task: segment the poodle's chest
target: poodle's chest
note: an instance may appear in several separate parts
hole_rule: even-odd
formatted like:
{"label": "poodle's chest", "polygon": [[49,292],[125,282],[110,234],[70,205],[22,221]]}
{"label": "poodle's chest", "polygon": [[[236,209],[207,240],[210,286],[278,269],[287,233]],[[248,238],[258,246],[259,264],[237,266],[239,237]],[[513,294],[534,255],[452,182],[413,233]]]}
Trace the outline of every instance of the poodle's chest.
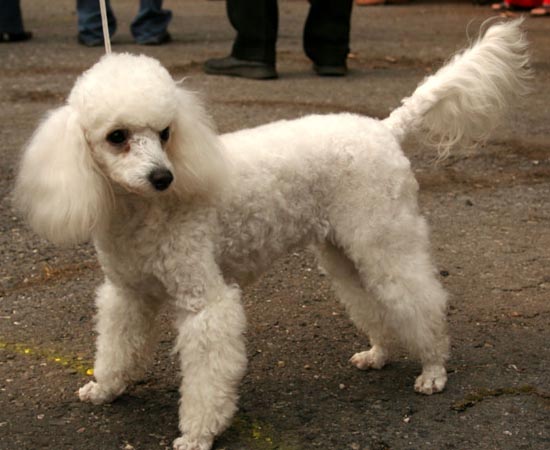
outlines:
{"label": "poodle's chest", "polygon": [[95,244],[100,262],[105,274],[114,281],[118,281],[123,285],[145,292],[149,292],[153,295],[162,295],[165,290],[154,274],[154,266],[160,258],[158,239],[153,239],[153,234],[149,233],[144,237],[142,232],[138,232],[112,236],[110,240]]}
{"label": "poodle's chest", "polygon": [[117,252],[110,252],[108,254],[98,251],[99,259],[103,269],[107,276],[114,281],[118,281],[120,284],[142,292],[148,292],[152,295],[162,295],[164,291],[164,287],[153,273],[153,263],[150,256],[133,247],[121,249]]}

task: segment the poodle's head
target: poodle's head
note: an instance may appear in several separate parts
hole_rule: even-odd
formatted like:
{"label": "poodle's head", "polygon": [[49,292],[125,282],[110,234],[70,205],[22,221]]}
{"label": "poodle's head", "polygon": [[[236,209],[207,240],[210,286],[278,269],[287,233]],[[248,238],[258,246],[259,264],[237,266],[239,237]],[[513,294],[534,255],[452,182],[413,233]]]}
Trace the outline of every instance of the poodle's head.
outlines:
{"label": "poodle's head", "polygon": [[111,212],[119,195],[132,194],[147,198],[170,195],[188,199],[207,196],[219,188],[224,179],[225,166],[219,146],[219,142],[201,105],[192,93],[181,88],[157,60],[141,55],[113,54],[104,57],[77,80],[70,94],[66,105],[50,113],[35,133],[24,153],[15,189],[15,202],[26,216],[30,224],[37,232],[55,243],[74,243],[86,240]]}

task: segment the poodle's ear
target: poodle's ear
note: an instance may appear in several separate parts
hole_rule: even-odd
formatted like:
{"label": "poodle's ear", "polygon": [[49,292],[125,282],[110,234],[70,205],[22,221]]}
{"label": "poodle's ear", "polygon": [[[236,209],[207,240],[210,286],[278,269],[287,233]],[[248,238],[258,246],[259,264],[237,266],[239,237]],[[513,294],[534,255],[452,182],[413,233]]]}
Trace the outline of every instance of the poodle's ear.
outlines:
{"label": "poodle's ear", "polygon": [[35,132],[24,152],[20,166],[14,194],[15,206],[21,210],[30,225],[37,233],[56,244],[74,244],[88,240],[93,229],[100,220],[100,215],[104,215],[109,206],[110,195],[107,184],[96,168],[75,111],[69,106],[65,106],[51,112]]}
{"label": "poodle's ear", "polygon": [[199,101],[194,94],[179,87],[176,94],[177,100],[176,119],[172,126],[171,137],[168,144],[167,153],[174,167],[175,175],[174,187],[176,192],[183,197],[190,197],[195,196],[206,197],[222,187],[228,179],[227,174],[227,165],[219,138],[216,134],[210,119]]}

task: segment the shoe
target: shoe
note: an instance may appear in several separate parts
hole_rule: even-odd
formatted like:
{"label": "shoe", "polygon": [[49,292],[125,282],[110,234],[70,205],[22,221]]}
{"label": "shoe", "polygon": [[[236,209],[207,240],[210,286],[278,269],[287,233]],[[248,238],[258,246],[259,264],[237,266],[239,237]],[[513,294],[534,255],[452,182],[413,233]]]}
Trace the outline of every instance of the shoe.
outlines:
{"label": "shoe", "polygon": [[136,39],[136,43],[140,45],[146,45],[150,46],[161,45],[172,41],[172,38],[169,32],[166,31],[158,35],[142,39]]}
{"label": "shoe", "polygon": [[231,56],[227,57],[207,60],[204,64],[203,68],[205,73],[213,75],[220,75],[233,76],[254,79],[274,79],[278,77],[277,73],[274,66],[263,62],[242,60]]}
{"label": "shoe", "polygon": [[345,76],[349,72],[345,63],[340,65],[326,65],[314,64],[313,67],[314,71],[320,76],[335,77]]}
{"label": "shoe", "polygon": [[5,32],[1,32],[0,35],[0,43],[21,42],[26,41],[32,38],[32,33],[23,31],[24,32],[11,33]]}
{"label": "shoe", "polygon": [[104,42],[103,37],[99,38],[100,37],[86,37],[81,33],[79,33],[77,38],[78,38],[78,43],[87,47],[96,47],[103,46]]}

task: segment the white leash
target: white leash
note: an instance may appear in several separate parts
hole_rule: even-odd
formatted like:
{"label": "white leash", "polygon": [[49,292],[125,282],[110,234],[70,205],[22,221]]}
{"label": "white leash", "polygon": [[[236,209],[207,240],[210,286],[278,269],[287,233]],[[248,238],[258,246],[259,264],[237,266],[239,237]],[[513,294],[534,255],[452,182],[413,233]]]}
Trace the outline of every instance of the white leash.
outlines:
{"label": "white leash", "polygon": [[109,30],[108,26],[107,13],[106,4],[106,0],[100,0],[100,8],[102,24],[103,35],[104,39],[105,49],[107,55],[111,54],[111,46]]}

